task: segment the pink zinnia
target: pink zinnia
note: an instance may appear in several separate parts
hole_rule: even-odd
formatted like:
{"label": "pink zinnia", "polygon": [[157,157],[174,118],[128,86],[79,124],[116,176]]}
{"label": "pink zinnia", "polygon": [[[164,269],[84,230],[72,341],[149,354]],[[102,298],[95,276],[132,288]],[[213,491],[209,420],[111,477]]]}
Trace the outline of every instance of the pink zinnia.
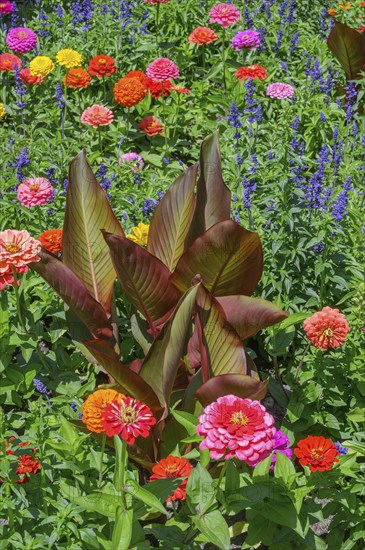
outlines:
{"label": "pink zinnia", "polygon": [[0,2],[0,13],[3,14],[8,14],[12,12],[14,8],[13,9],[13,5],[10,1],[6,1],[4,2]]}
{"label": "pink zinnia", "polygon": [[210,10],[209,15],[210,19],[209,20],[210,23],[217,23],[221,25],[226,28],[231,24],[235,24],[240,18],[240,14],[238,8],[233,5],[222,3],[216,5]]}
{"label": "pink zinnia", "polygon": [[286,455],[291,460],[293,452],[289,447],[290,443],[289,439],[286,434],[281,431],[282,430],[277,430],[274,438],[274,442],[272,462],[270,468],[273,469],[277,459],[276,457],[278,451]]}
{"label": "pink zinnia", "polygon": [[17,192],[17,197],[21,204],[27,208],[34,206],[43,205],[53,199],[54,191],[50,182],[46,178],[40,177],[35,178],[29,178],[28,180],[24,180],[18,187]]}
{"label": "pink zinnia", "polygon": [[274,424],[274,419],[259,402],[248,399],[243,399],[233,395],[227,395],[219,398],[204,409],[204,414],[199,417],[199,424],[196,429],[198,435],[204,436],[204,440],[200,443],[200,450],[209,449],[211,458],[218,460],[223,457],[227,460],[231,457],[235,457],[245,462],[250,466],[255,466],[272,452],[274,445],[274,438],[276,431]]}
{"label": "pink zinnia", "polygon": [[17,53],[26,53],[30,51],[35,48],[37,41],[37,37],[36,33],[32,30],[28,28],[22,27],[18,27],[10,30],[7,35],[6,40],[7,46],[12,50]]}
{"label": "pink zinnia", "polygon": [[251,50],[260,47],[260,36],[258,32],[250,29],[244,31],[240,31],[236,33],[232,40],[232,47],[236,50],[240,51],[244,48]]}
{"label": "pink zinnia", "polygon": [[316,348],[327,350],[329,348],[335,348],[341,346],[345,341],[350,328],[345,316],[337,309],[326,306],[320,311],[308,318],[304,322],[304,329],[308,338]]}
{"label": "pink zinnia", "polygon": [[102,426],[106,434],[110,437],[118,435],[130,445],[134,444],[136,438],[140,436],[145,438],[148,437],[151,427],[156,424],[156,420],[148,406],[134,398],[122,396],[115,399],[101,411]]}
{"label": "pink zinnia", "polygon": [[135,152],[130,152],[122,155],[118,160],[118,164],[120,165],[123,163],[133,163],[133,167],[132,171],[134,172],[142,168],[144,164],[144,162],[141,156]]}
{"label": "pink zinnia", "polygon": [[15,266],[17,269],[26,267],[30,262],[39,262],[41,258],[37,255],[40,252],[41,246],[40,242],[32,237],[30,235],[27,230],[14,230],[8,229],[4,231],[0,231],[0,275],[8,275],[10,267]]}
{"label": "pink zinnia", "polygon": [[92,126],[97,129],[100,126],[107,126],[113,122],[113,114],[111,110],[101,105],[95,104],[93,106],[86,108],[82,114],[81,118],[81,122]]}
{"label": "pink zinnia", "polygon": [[166,80],[178,78],[179,76],[179,69],[170,59],[166,58],[158,58],[149,65],[146,70],[146,75],[154,81],[161,82]]}
{"label": "pink zinnia", "polygon": [[292,98],[294,95],[294,91],[293,87],[289,85],[284,83],[277,82],[271,84],[267,86],[266,93],[266,95],[270,97],[271,98],[283,99]]}

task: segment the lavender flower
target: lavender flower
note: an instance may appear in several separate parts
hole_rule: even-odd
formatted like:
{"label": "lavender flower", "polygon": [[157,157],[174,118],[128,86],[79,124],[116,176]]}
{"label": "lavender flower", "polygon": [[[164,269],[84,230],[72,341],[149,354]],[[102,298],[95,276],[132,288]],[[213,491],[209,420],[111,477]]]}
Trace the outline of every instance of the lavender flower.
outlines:
{"label": "lavender flower", "polygon": [[46,37],[51,36],[51,32],[48,27],[49,23],[49,15],[48,17],[43,9],[44,8],[40,8],[38,14],[38,19],[40,22],[42,28],[38,30],[38,34],[41,36],[45,36]]}
{"label": "lavender flower", "polygon": [[64,25],[64,12],[61,4],[59,2],[56,7],[56,12],[58,19],[57,23],[59,27],[65,26]]}
{"label": "lavender flower", "polygon": [[339,441],[336,441],[334,444],[336,448],[340,455],[341,456],[346,455],[349,449],[343,446],[342,445]]}
{"label": "lavender flower", "polygon": [[299,40],[300,33],[298,32],[296,32],[292,39],[290,49],[290,54],[293,54],[298,44]]}
{"label": "lavender flower", "polygon": [[18,181],[19,182],[23,181],[25,178],[23,171],[25,167],[31,163],[30,159],[29,159],[27,151],[27,147],[24,147],[21,152],[16,158],[15,163],[11,165],[13,166],[11,167],[16,168],[16,177]]}
{"label": "lavender flower", "polygon": [[98,171],[96,172],[96,176],[100,178],[100,183],[102,187],[107,193],[107,197],[110,198],[110,196],[107,191],[111,188],[111,184],[115,181],[116,177],[116,173],[114,172],[109,178],[107,175],[107,169],[104,163],[100,163],[100,165]]}
{"label": "lavender flower", "polygon": [[324,203],[323,196],[324,187],[325,169],[329,161],[329,147],[325,144],[321,149],[319,156],[317,160],[317,170],[312,176],[310,180],[308,185],[305,190],[305,194],[308,201],[308,207],[311,209],[321,209]]}
{"label": "lavender flower", "polygon": [[56,104],[60,109],[64,109],[66,105],[66,100],[65,102],[63,91],[61,85],[58,83],[57,82],[55,92]]}
{"label": "lavender flower", "polygon": [[25,108],[26,105],[24,101],[23,102],[23,97],[26,93],[26,88],[20,76],[20,71],[16,64],[14,64],[15,89],[14,90],[15,94],[20,98],[16,100],[16,104],[21,110]]}
{"label": "lavender flower", "polygon": [[338,196],[333,206],[332,213],[333,218],[336,222],[340,222],[347,213],[347,203],[349,199],[349,192],[353,189],[351,185],[351,177],[347,177],[344,184],[343,189]]}
{"label": "lavender flower", "polygon": [[238,110],[237,106],[235,102],[232,102],[231,105],[230,109],[230,113],[227,117],[227,119],[232,126],[236,129],[236,131],[234,135],[234,139],[239,140],[241,136],[241,135],[238,129],[242,127],[242,122],[241,124],[240,117],[243,115]]}
{"label": "lavender flower", "polygon": [[33,383],[36,388],[39,392],[39,393],[43,394],[47,394],[47,389],[46,387],[39,379],[35,378],[33,379]]}

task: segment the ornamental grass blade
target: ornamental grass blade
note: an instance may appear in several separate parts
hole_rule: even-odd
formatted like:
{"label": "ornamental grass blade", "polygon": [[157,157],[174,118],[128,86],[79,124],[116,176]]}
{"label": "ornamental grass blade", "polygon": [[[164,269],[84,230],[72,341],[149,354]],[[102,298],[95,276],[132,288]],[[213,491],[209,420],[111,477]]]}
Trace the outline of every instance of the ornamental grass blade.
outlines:
{"label": "ornamental grass blade", "polygon": [[194,212],[195,204],[194,190],[198,166],[198,163],[187,169],[184,173],[179,176],[167,191],[158,205],[153,215],[150,226],[148,240],[147,250],[152,254],[158,258],[172,271],[185,249],[185,243],[186,239]]}
{"label": "ornamental grass blade", "polygon": [[39,274],[55,291],[58,294],[77,317],[86,327],[94,337],[104,338],[110,341],[113,336],[112,326],[105,311],[100,303],[95,300],[81,280],[62,262],[53,255],[42,249],[40,253],[41,261],[36,263],[29,264],[31,268]]}
{"label": "ornamental grass blade", "polygon": [[156,418],[160,417],[162,410],[161,406],[156,394],[148,383],[138,374],[133,371],[127,366],[121,363],[117,355],[112,348],[106,345],[105,341],[99,339],[95,339],[82,342],[87,348],[103,368],[108,372],[127,394],[144,402],[150,407]]}
{"label": "ornamental grass blade", "polygon": [[166,266],[157,258],[140,246],[125,237],[115,235],[103,231],[103,235],[109,249],[112,261],[121,285],[129,300],[144,316],[153,335],[158,336],[154,322],[159,320],[178,303],[178,294],[174,286],[169,282],[170,272]]}
{"label": "ornamental grass blade", "polygon": [[222,221],[230,219],[230,210],[231,192],[224,182],[222,177],[221,162],[219,143],[219,132],[217,131],[203,141],[200,154],[200,174],[197,185],[196,202],[196,206],[188,237],[189,244],[215,224]]}
{"label": "ornamental grass blade", "polygon": [[196,239],[181,257],[169,280],[182,292],[190,287],[192,279],[196,274],[200,275],[206,288],[216,296],[223,296],[241,294],[250,296],[254,291],[261,277],[263,269],[263,253],[260,239],[257,233],[245,229],[231,219],[216,224],[200,237]]}
{"label": "ornamental grass blade", "polygon": [[104,191],[97,181],[88,163],[83,149],[70,163],[69,176],[69,182],[66,201],[66,209],[63,229],[62,256],[63,263],[73,271],[84,283],[91,294],[103,307],[110,315],[111,307],[113,286],[116,276],[110,257],[108,249],[101,233],[101,229],[123,236],[124,232],[113,212]]}
{"label": "ornamental grass blade", "polygon": [[252,336],[262,329],[280,322],[287,318],[288,314],[269,301],[259,298],[244,296],[224,296],[216,298],[222,308],[229,323],[236,331],[242,340]]}
{"label": "ornamental grass blade", "polygon": [[198,289],[201,283],[192,287],[183,295],[175,309],[173,315],[165,325],[157,338],[152,345],[144,361],[140,374],[144,379],[153,389],[161,403],[165,408],[166,415],[170,397],[182,355],[185,347],[185,343],[191,323],[192,314]]}
{"label": "ornamental grass blade", "polygon": [[[215,376],[234,373],[239,374],[246,374],[246,359],[242,341],[234,329],[227,321],[223,310],[216,300],[201,286],[197,294],[196,301],[196,327],[199,340],[201,361],[203,374],[203,380],[207,381],[210,377]],[[209,365],[204,365],[206,361]]]}
{"label": "ornamental grass blade", "polygon": [[342,23],[335,21],[335,24],[328,38],[327,43],[329,48],[339,61],[345,72],[348,80],[352,80],[361,78],[360,72],[364,70],[365,60],[365,37],[358,31]]}
{"label": "ornamental grass blade", "polygon": [[203,384],[196,390],[195,395],[199,401],[204,407],[215,401],[222,396],[232,394],[242,398],[249,398],[253,400],[260,400],[264,398],[267,392],[268,381],[260,381],[248,375],[236,374],[227,374],[218,376],[212,378]]}

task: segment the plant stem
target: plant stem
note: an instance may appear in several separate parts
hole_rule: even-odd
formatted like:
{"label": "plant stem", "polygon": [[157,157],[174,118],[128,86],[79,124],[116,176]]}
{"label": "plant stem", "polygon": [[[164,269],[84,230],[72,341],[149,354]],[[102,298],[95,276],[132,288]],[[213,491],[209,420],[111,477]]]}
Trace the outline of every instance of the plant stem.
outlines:
{"label": "plant stem", "polygon": [[212,497],[208,502],[203,509],[203,510],[199,515],[203,516],[214,502],[216,500],[220,486],[226,470],[229,460],[225,460],[220,472],[216,488]]}
{"label": "plant stem", "polygon": [[122,443],[121,464],[121,493],[122,503],[125,510],[127,509],[125,494],[125,488],[124,490],[125,482],[126,465],[127,453],[127,443],[123,438]]}
{"label": "plant stem", "polygon": [[15,265],[13,267],[14,288],[14,291],[16,302],[17,313],[19,322],[24,332],[27,334],[28,332],[24,323],[21,312],[18,283],[18,278]]}
{"label": "plant stem", "polygon": [[294,380],[294,383],[297,383],[299,374],[301,370],[304,360],[310,346],[310,341],[306,346],[303,353],[301,360],[297,368]]}
{"label": "plant stem", "polygon": [[164,85],[164,81],[162,81],[162,112],[164,129],[165,145],[165,153],[167,153],[168,146],[167,145],[167,132],[166,119],[165,102],[165,98],[164,94],[165,90]]}
{"label": "plant stem", "polygon": [[223,72],[223,82],[224,88],[226,91],[226,76],[225,57],[225,39],[226,37],[225,32],[225,28],[223,27],[222,46],[222,54]]}
{"label": "plant stem", "polygon": [[104,432],[102,436],[101,448],[100,467],[99,472],[98,489],[100,489],[102,484],[103,472],[103,460],[105,448],[106,440],[106,435]]}
{"label": "plant stem", "polygon": [[280,374],[278,362],[277,357],[275,354],[273,357],[275,376],[281,387],[286,398],[288,399],[289,397],[285,388],[282,381]]}

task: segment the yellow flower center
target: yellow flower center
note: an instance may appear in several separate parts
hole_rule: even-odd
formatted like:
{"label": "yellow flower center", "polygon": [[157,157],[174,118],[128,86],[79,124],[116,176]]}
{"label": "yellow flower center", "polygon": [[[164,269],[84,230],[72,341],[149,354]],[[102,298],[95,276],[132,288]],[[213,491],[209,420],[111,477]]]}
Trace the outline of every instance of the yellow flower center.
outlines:
{"label": "yellow flower center", "polygon": [[131,407],[125,407],[127,408],[121,410],[120,414],[120,418],[123,423],[128,425],[132,424],[136,421],[137,417],[135,410]]}
{"label": "yellow flower center", "polygon": [[19,243],[9,243],[5,245],[7,252],[12,253],[17,253],[21,248],[21,244]]}
{"label": "yellow flower center", "polygon": [[18,38],[26,38],[27,34],[25,33],[27,32],[21,31],[17,34]]}
{"label": "yellow flower center", "polygon": [[99,64],[103,64],[102,65],[106,64],[106,60],[104,59],[99,59]]}
{"label": "yellow flower center", "polygon": [[323,452],[323,448],[317,448],[319,449],[315,449],[311,450],[310,454],[312,459],[315,461],[319,461],[323,460],[324,457]]}
{"label": "yellow flower center", "polygon": [[328,328],[327,328],[323,331],[322,335],[327,338],[332,337],[334,332],[333,331],[329,326]]}
{"label": "yellow flower center", "polygon": [[38,183],[34,182],[36,183],[31,183],[29,186],[30,189],[35,191],[39,190],[39,183]]}
{"label": "yellow flower center", "polygon": [[247,425],[249,421],[247,417],[241,412],[236,412],[232,414],[231,419],[231,423],[237,425],[245,426]]}

